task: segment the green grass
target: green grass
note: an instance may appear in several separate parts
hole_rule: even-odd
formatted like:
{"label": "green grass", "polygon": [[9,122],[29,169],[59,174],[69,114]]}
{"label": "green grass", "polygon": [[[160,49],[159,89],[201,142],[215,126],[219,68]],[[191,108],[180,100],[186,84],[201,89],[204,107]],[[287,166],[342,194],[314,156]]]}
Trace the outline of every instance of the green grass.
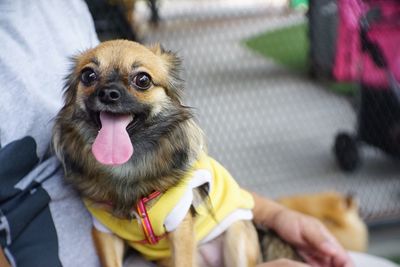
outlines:
{"label": "green grass", "polygon": [[326,82],[328,83],[328,87],[335,92],[346,95],[354,95],[358,89],[358,85],[355,83],[348,83],[340,82],[342,83],[332,82]]}
{"label": "green grass", "polygon": [[246,45],[251,49],[268,58],[271,58],[294,71],[306,74],[308,71],[308,61],[307,56],[309,49],[309,43],[307,39],[307,27],[305,23],[293,26],[284,28],[275,31],[264,33],[251,39],[246,40]]}
{"label": "green grass", "polygon": [[[245,45],[252,50],[262,55],[267,58],[272,59],[280,64],[301,75],[308,76],[309,74],[309,41],[307,35],[308,27],[306,22],[292,26],[286,27],[273,31],[263,33],[251,39],[245,40]],[[351,95],[356,91],[357,87],[355,83],[341,83],[331,82],[327,81],[326,84],[328,88],[340,94]]]}
{"label": "green grass", "polygon": [[391,262],[392,261],[398,264],[400,264],[400,256],[396,256],[398,257],[390,258]]}

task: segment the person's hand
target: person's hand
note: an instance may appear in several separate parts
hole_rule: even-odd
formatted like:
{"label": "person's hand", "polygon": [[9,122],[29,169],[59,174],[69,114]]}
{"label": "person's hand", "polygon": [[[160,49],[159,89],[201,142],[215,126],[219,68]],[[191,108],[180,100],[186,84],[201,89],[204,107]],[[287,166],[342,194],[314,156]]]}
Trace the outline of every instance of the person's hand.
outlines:
{"label": "person's hand", "polygon": [[[255,204],[253,210],[255,223],[273,230],[284,240],[295,247],[299,253],[310,266],[321,267],[352,267],[354,266],[348,254],[325,227],[321,222],[316,219],[288,209],[272,201],[253,193]],[[288,261],[281,263],[287,265],[275,265],[278,266],[303,266],[301,265],[292,265],[295,263]],[[260,267],[276,266],[274,265],[264,265],[257,266]],[[272,262],[265,264],[272,264]]]}
{"label": "person's hand", "polygon": [[310,265],[304,263],[293,261],[286,259],[281,259],[277,260],[271,261],[267,263],[263,263],[256,266],[257,267],[309,267]]}
{"label": "person's hand", "polygon": [[316,219],[285,208],[275,214],[271,224],[271,228],[276,231],[280,237],[296,247],[299,253],[311,266],[326,267],[352,267],[353,265],[347,253],[332,235],[320,221]]}

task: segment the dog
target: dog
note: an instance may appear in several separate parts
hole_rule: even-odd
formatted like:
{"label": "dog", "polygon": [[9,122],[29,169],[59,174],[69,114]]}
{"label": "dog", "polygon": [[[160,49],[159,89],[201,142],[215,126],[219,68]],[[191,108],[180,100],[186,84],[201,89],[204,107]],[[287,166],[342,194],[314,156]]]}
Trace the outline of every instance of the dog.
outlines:
{"label": "dog", "polygon": [[327,191],[318,193],[294,195],[277,199],[277,202],[290,209],[309,215],[318,219],[322,222],[344,248],[353,251],[366,252],[368,245],[368,232],[366,224],[359,215],[359,209],[357,201],[351,194],[345,195],[335,191]]}
{"label": "dog", "polygon": [[216,161],[207,155],[203,133],[195,122],[190,108],[182,104],[183,83],[179,76],[180,60],[175,54],[157,45],[147,47],[128,40],[116,40],[105,42],[74,57],[71,71],[67,78],[64,93],[64,105],[56,117],[53,132],[53,147],[65,170],[65,179],[78,190],[93,218],[93,237],[102,266],[122,266],[126,244],[161,266],[187,267],[192,266],[225,266],[234,267],[255,266],[260,260],[260,249],[255,229],[251,221],[252,215],[253,197],[246,191],[241,189],[226,170]]}

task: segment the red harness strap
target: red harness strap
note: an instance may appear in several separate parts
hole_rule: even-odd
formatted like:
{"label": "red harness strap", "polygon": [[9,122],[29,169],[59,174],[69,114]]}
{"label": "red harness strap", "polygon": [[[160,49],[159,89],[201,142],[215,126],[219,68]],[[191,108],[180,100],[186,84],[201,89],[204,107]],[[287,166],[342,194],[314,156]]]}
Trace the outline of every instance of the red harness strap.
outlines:
{"label": "red harness strap", "polygon": [[138,203],[136,208],[140,218],[140,222],[142,226],[143,231],[146,237],[146,239],[139,241],[138,242],[138,243],[145,244],[157,244],[161,239],[165,237],[165,234],[164,234],[160,236],[156,236],[153,230],[150,219],[149,219],[146,207],[146,203],[151,200],[157,197],[162,193],[158,191],[155,191],[147,197],[142,198]]}
{"label": "red harness strap", "polygon": [[[162,194],[158,191],[155,191],[148,196],[141,199],[134,210],[133,211],[139,215],[139,218],[137,218],[138,222],[142,227],[144,234],[146,238],[142,240],[138,241],[134,241],[135,243],[146,244],[157,244],[160,240],[166,236],[166,234],[164,234],[160,236],[156,236],[152,227],[150,219],[149,219],[146,207],[146,203]],[[109,208],[113,207],[113,203],[106,201],[102,202],[98,202],[105,206]]]}

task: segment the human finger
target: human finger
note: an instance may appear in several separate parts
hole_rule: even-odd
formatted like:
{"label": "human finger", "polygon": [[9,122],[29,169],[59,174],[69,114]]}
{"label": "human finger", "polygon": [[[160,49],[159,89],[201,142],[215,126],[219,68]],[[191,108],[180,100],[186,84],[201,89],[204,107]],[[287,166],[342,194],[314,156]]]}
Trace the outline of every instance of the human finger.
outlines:
{"label": "human finger", "polygon": [[332,260],[333,261],[333,265],[331,266],[338,267],[353,267],[355,266],[348,253],[343,249],[341,249],[343,250],[338,252]]}
{"label": "human finger", "polygon": [[308,248],[299,249],[298,252],[303,259],[312,266],[325,267],[355,267],[347,252],[343,248],[339,247],[331,256],[322,253],[317,250],[312,250]]}
{"label": "human finger", "polygon": [[302,233],[302,237],[305,241],[311,248],[316,249],[321,252],[327,256],[333,256],[341,250],[341,246],[330,232],[326,228],[321,222],[315,219],[310,217],[306,217],[306,219],[301,222]]}
{"label": "human finger", "polygon": [[324,256],[319,253],[315,251],[311,252],[302,250],[297,251],[302,258],[302,259],[313,267],[331,267],[332,265],[332,259],[333,258]]}

